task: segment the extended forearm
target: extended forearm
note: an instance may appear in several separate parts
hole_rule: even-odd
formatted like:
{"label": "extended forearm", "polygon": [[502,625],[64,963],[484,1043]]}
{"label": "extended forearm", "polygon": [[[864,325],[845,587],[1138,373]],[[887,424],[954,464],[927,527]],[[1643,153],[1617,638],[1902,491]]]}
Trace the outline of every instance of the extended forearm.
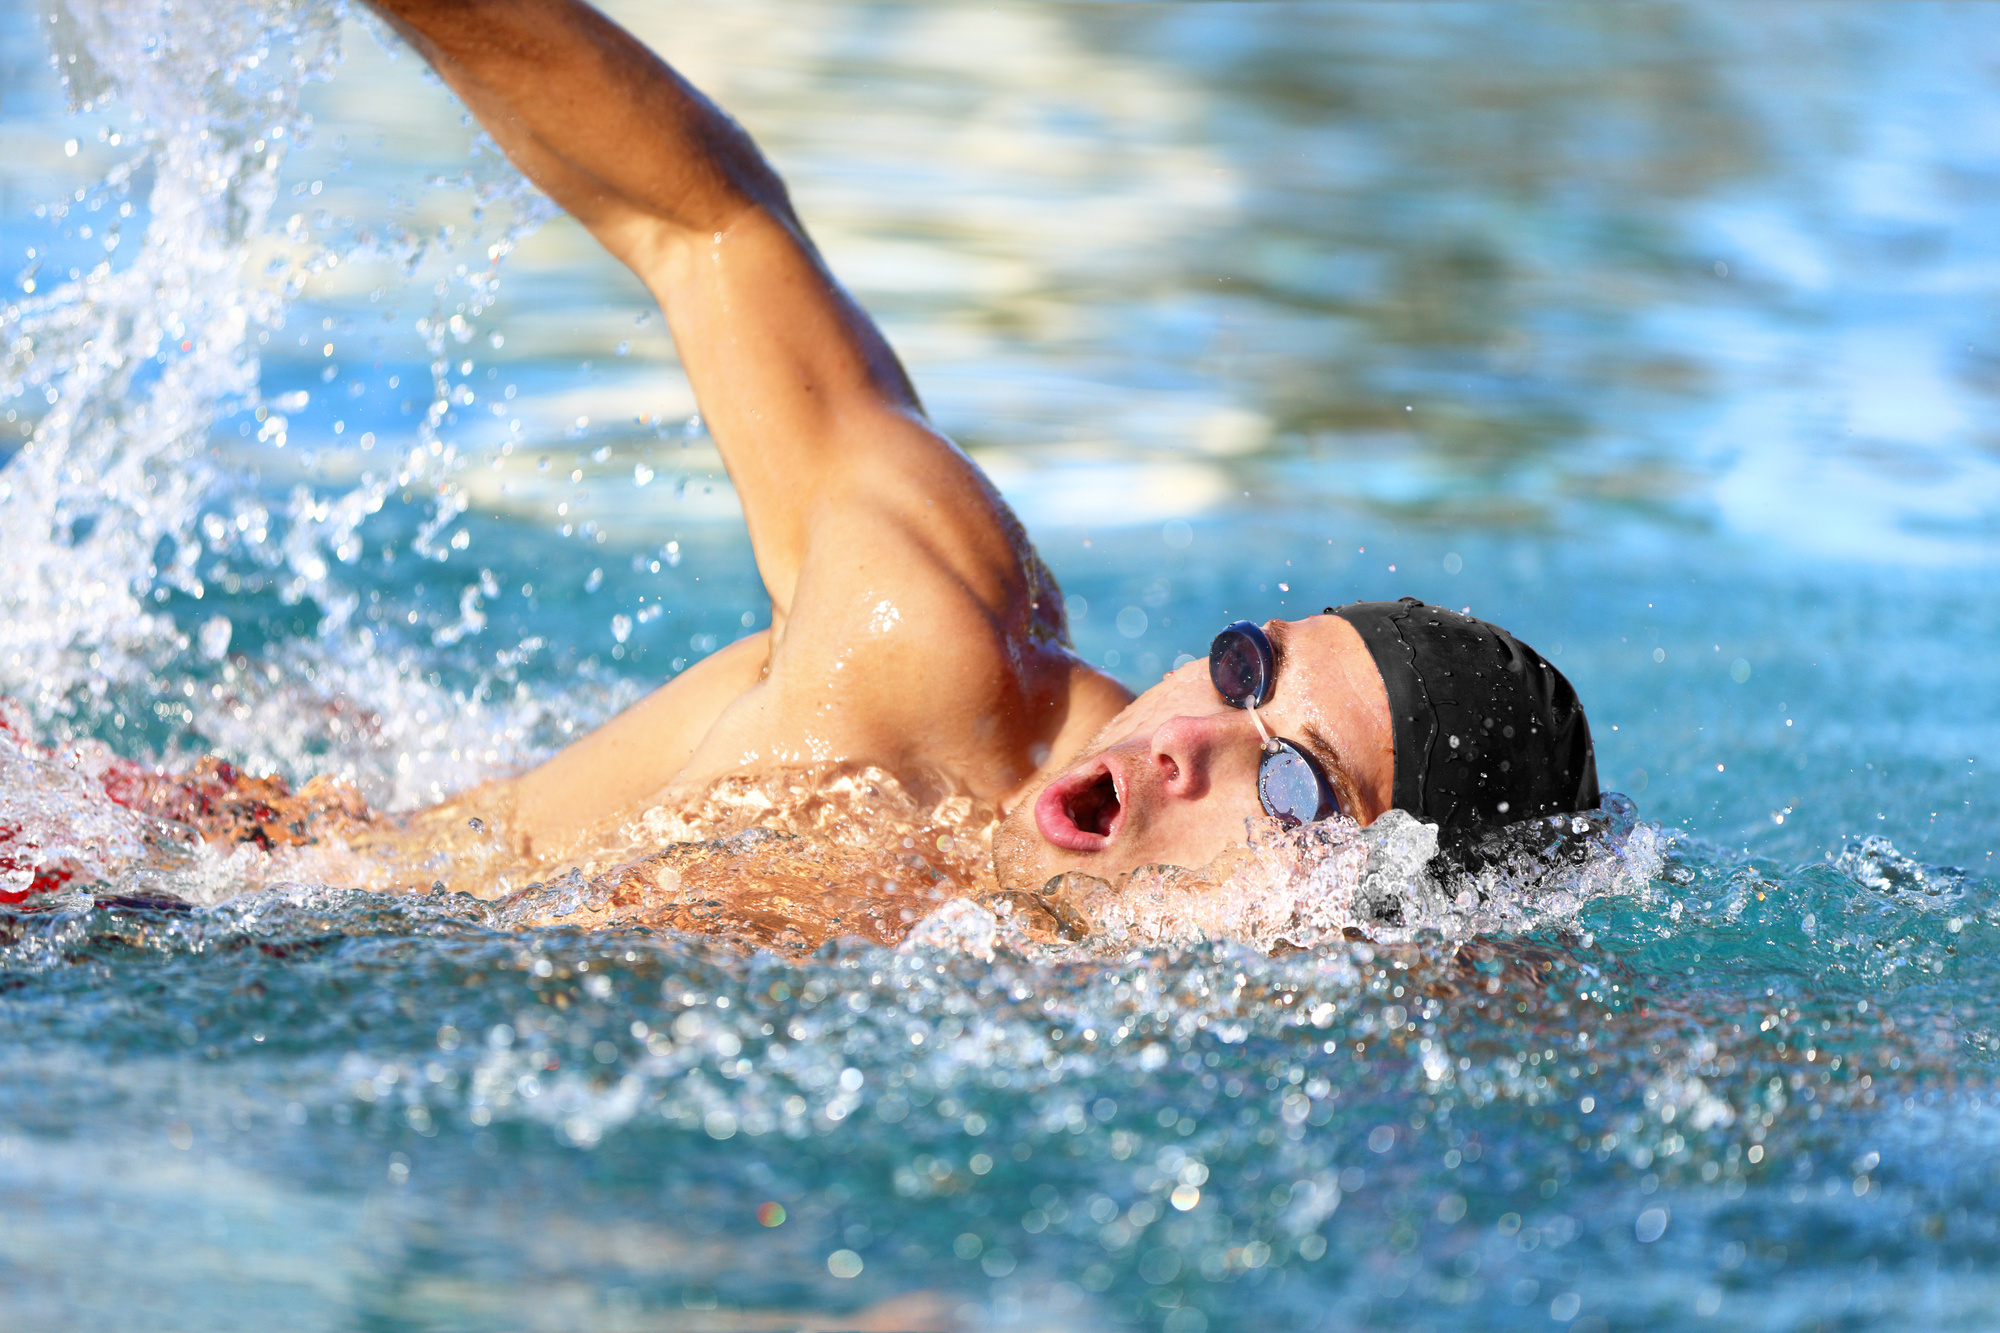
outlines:
{"label": "extended forearm", "polygon": [[[742,129],[645,47],[581,0],[368,0],[397,25],[454,88],[518,166],[640,276],[659,301],[701,410],[743,503],[750,540],[781,627],[814,549],[832,552],[822,564],[845,569],[855,562],[844,522],[859,514],[919,514],[944,526],[936,541],[956,548],[1001,524],[1003,515],[970,464],[931,428],[893,351],[865,312],[840,288],[793,214],[781,183]],[[895,526],[870,519],[863,530]]]}
{"label": "extended forearm", "polygon": [[690,232],[718,231],[746,207],[762,206],[790,219],[782,185],[741,127],[644,46],[581,0],[369,0],[436,68],[520,168],[629,264],[659,225]]}

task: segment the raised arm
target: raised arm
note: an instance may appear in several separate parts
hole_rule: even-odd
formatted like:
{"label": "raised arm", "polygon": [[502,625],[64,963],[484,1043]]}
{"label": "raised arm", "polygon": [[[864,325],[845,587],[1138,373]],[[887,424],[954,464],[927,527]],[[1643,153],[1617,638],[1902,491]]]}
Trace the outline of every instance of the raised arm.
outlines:
{"label": "raised arm", "polygon": [[820,518],[856,495],[872,494],[892,506],[914,484],[904,507],[939,500],[1004,527],[1004,512],[970,463],[928,426],[910,383],[881,333],[828,273],[792,210],[782,183],[743,129],[641,43],[578,0],[371,0],[449,82],[517,165],[645,282],[660,302],[709,427],[744,504],[753,547],[781,632]]}
{"label": "raised arm", "polygon": [[1012,515],[975,464],[931,427],[882,334],[830,276],[794,214],[780,180],[739,127],[636,40],[577,0],[371,0],[435,66],[519,166],[640,276],[660,301],[701,407],[743,503],[754,553],[772,602],[772,628],[706,659],[536,769],[467,798],[499,801],[521,847],[551,848],[618,809],[759,767],[855,761],[946,780],[979,797],[1003,799],[1057,749],[1073,748],[1129,698],[1122,686],[1080,664],[1066,649],[1060,597]]}

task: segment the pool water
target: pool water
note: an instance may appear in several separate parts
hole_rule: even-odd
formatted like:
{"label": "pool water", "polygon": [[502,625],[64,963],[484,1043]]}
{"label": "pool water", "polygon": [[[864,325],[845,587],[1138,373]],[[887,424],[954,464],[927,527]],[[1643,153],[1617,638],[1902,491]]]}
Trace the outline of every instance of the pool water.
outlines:
{"label": "pool water", "polygon": [[[1079,651],[1141,687],[1226,622],[1405,592],[1495,618],[1549,654],[1590,705],[1604,785],[1632,802],[1554,868],[1520,864],[1466,896],[1424,881],[1384,837],[1341,845],[1345,920],[1297,949],[1253,932],[1114,921],[1073,945],[945,892],[896,948],[847,937],[802,955],[602,919],[582,898],[370,894],[248,844],[230,853],[105,801],[102,776],[123,761],[349,781],[378,809],[410,810],[547,753],[767,616],[727,481],[643,290],[521,185],[416,60],[341,6],[2,1],[0,36],[0,891],[56,890],[0,911],[0,1319],[8,1328],[743,1329],[1988,1328],[2000,1289],[2000,901],[1996,901],[2000,506],[1994,292],[2000,291],[2000,12],[1988,6],[1445,6],[846,3],[612,6],[765,143],[833,265],[891,333],[937,421],[992,472],[1066,588]],[[722,850],[749,863],[799,845],[754,833]]]}

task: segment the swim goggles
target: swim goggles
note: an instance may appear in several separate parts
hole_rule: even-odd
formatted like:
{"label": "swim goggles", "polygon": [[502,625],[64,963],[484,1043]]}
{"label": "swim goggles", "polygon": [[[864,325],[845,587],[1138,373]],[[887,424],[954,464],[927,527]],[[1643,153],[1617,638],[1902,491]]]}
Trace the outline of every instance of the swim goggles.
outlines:
{"label": "swim goggles", "polygon": [[1271,735],[1255,710],[1268,701],[1275,684],[1275,652],[1263,629],[1249,621],[1238,621],[1226,627],[1213,639],[1209,659],[1211,680],[1225,703],[1250,712],[1262,739],[1263,753],[1258,769],[1258,794],[1263,810],[1288,828],[1320,820],[1340,811],[1339,801],[1318,763],[1297,744]]}

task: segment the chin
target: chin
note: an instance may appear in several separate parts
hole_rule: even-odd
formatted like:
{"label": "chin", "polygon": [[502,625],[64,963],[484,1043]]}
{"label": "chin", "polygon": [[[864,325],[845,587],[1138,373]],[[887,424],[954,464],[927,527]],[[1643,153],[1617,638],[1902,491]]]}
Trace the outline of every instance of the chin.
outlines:
{"label": "chin", "polygon": [[1033,803],[1030,799],[1019,804],[1005,816],[995,830],[992,841],[995,879],[1003,890],[1039,892],[1049,879],[1071,867],[1055,865],[1059,850],[1046,845],[1036,830],[1033,815]]}

